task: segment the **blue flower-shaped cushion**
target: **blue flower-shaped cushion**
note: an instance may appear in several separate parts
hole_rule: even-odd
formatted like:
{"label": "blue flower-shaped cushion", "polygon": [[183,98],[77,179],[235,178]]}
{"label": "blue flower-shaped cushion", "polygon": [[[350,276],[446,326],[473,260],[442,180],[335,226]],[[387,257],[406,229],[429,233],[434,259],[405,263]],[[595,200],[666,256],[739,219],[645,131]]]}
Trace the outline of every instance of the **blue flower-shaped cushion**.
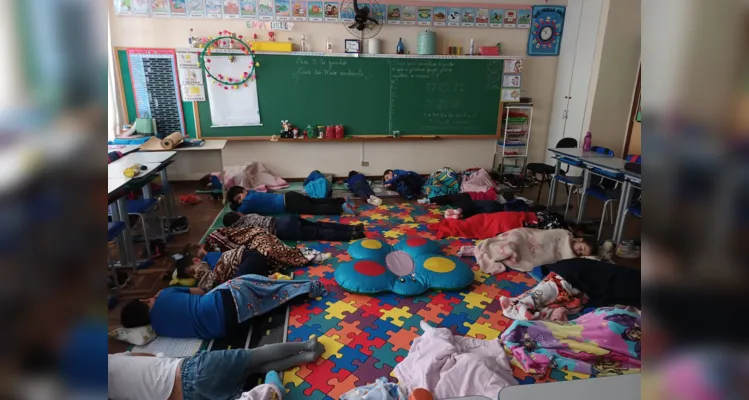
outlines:
{"label": "blue flower-shaped cushion", "polygon": [[439,244],[422,238],[409,238],[400,241],[392,246],[378,240],[368,239],[358,240],[351,243],[348,250],[353,260],[342,264],[335,270],[335,279],[345,290],[356,293],[369,294],[390,291],[402,296],[411,296],[421,294],[429,289],[444,290],[459,290],[471,284],[475,278],[470,266],[458,258],[439,254]]}

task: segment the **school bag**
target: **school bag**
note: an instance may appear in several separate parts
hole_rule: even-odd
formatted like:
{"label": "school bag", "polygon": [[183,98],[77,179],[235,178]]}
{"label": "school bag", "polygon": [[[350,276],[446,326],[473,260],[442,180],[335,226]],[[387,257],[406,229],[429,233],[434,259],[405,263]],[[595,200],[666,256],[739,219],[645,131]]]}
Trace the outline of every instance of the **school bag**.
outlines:
{"label": "school bag", "polygon": [[304,189],[308,196],[314,198],[327,198],[331,196],[332,192],[332,188],[330,183],[323,174],[316,170],[311,172],[309,176],[305,180],[303,184]]}
{"label": "school bag", "polygon": [[452,168],[446,167],[431,174],[424,185],[424,190],[428,198],[451,194],[456,194],[460,192],[460,177]]}

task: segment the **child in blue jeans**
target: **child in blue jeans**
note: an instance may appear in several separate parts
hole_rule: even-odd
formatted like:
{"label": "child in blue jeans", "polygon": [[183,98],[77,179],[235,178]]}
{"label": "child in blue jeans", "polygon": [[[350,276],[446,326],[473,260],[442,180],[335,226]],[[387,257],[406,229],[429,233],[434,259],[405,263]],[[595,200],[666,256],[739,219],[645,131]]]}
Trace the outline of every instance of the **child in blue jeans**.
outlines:
{"label": "child in blue jeans", "polygon": [[355,171],[349,171],[348,178],[344,181],[349,187],[350,191],[354,193],[358,197],[366,199],[367,203],[377,206],[382,205],[382,200],[374,195],[375,194],[364,175]]}

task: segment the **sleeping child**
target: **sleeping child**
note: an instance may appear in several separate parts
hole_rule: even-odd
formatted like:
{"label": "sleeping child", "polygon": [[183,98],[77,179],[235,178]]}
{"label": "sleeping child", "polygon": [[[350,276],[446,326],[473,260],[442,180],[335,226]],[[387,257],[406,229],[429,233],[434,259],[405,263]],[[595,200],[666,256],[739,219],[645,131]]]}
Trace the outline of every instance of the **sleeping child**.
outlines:
{"label": "sleeping child", "polygon": [[[504,233],[494,238],[487,239],[479,243],[472,249],[480,268],[484,273],[493,274],[504,272],[506,268],[527,272],[533,270],[536,266],[554,263],[561,260],[579,257],[591,256],[597,252],[597,242],[587,238],[574,238],[570,231],[561,229],[543,230],[528,228],[517,228]],[[470,255],[471,248],[461,249],[462,255]]]}
{"label": "sleeping child", "polygon": [[257,251],[241,246],[225,252],[211,252],[207,253],[200,245],[192,244],[186,246],[180,259],[176,261],[177,279],[184,279],[192,278],[196,280],[198,288],[208,291],[221,284],[237,276],[252,274],[267,276],[275,272],[267,258]]}
{"label": "sleeping child", "polygon": [[375,194],[364,175],[355,171],[349,171],[348,178],[344,182],[356,196],[366,200],[369,204],[377,206],[382,205],[382,200],[374,195]]}
{"label": "sleeping child", "polygon": [[428,225],[428,229],[436,231],[437,238],[452,237],[457,237],[479,239],[487,239],[516,228],[551,229],[566,229],[567,225],[561,215],[555,213],[518,211],[506,211],[490,213],[483,213],[464,219],[451,218],[447,213],[452,210],[446,210],[446,218],[437,223]]}
{"label": "sleeping child", "polygon": [[383,185],[388,189],[397,191],[401,196],[407,199],[411,199],[420,195],[424,184],[424,180],[420,175],[415,172],[397,169],[395,170],[387,169],[383,175]]}
{"label": "sleeping child", "polygon": [[317,199],[309,197],[297,192],[273,193],[250,191],[240,186],[233,186],[227,192],[227,199],[230,203],[232,210],[242,213],[277,214],[289,213],[298,214],[329,215],[339,215],[343,213],[355,214],[353,203],[349,202],[342,198],[323,198]]}
{"label": "sleeping child", "polygon": [[349,225],[326,222],[311,221],[295,216],[286,215],[275,217],[252,214],[243,214],[236,212],[229,212],[223,216],[223,226],[228,227],[255,227],[264,229],[282,240],[293,240],[312,241],[316,240],[327,241],[347,241],[366,238],[363,224]]}

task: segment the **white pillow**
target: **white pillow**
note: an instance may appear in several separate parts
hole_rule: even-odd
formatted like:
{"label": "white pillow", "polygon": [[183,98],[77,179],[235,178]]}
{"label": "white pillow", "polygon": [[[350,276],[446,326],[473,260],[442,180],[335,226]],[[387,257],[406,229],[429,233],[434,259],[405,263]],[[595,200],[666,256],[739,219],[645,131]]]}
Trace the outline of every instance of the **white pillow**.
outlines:
{"label": "white pillow", "polygon": [[127,328],[121,327],[109,333],[109,337],[135,345],[143,346],[154,340],[157,336],[150,324],[146,326],[131,328]]}

